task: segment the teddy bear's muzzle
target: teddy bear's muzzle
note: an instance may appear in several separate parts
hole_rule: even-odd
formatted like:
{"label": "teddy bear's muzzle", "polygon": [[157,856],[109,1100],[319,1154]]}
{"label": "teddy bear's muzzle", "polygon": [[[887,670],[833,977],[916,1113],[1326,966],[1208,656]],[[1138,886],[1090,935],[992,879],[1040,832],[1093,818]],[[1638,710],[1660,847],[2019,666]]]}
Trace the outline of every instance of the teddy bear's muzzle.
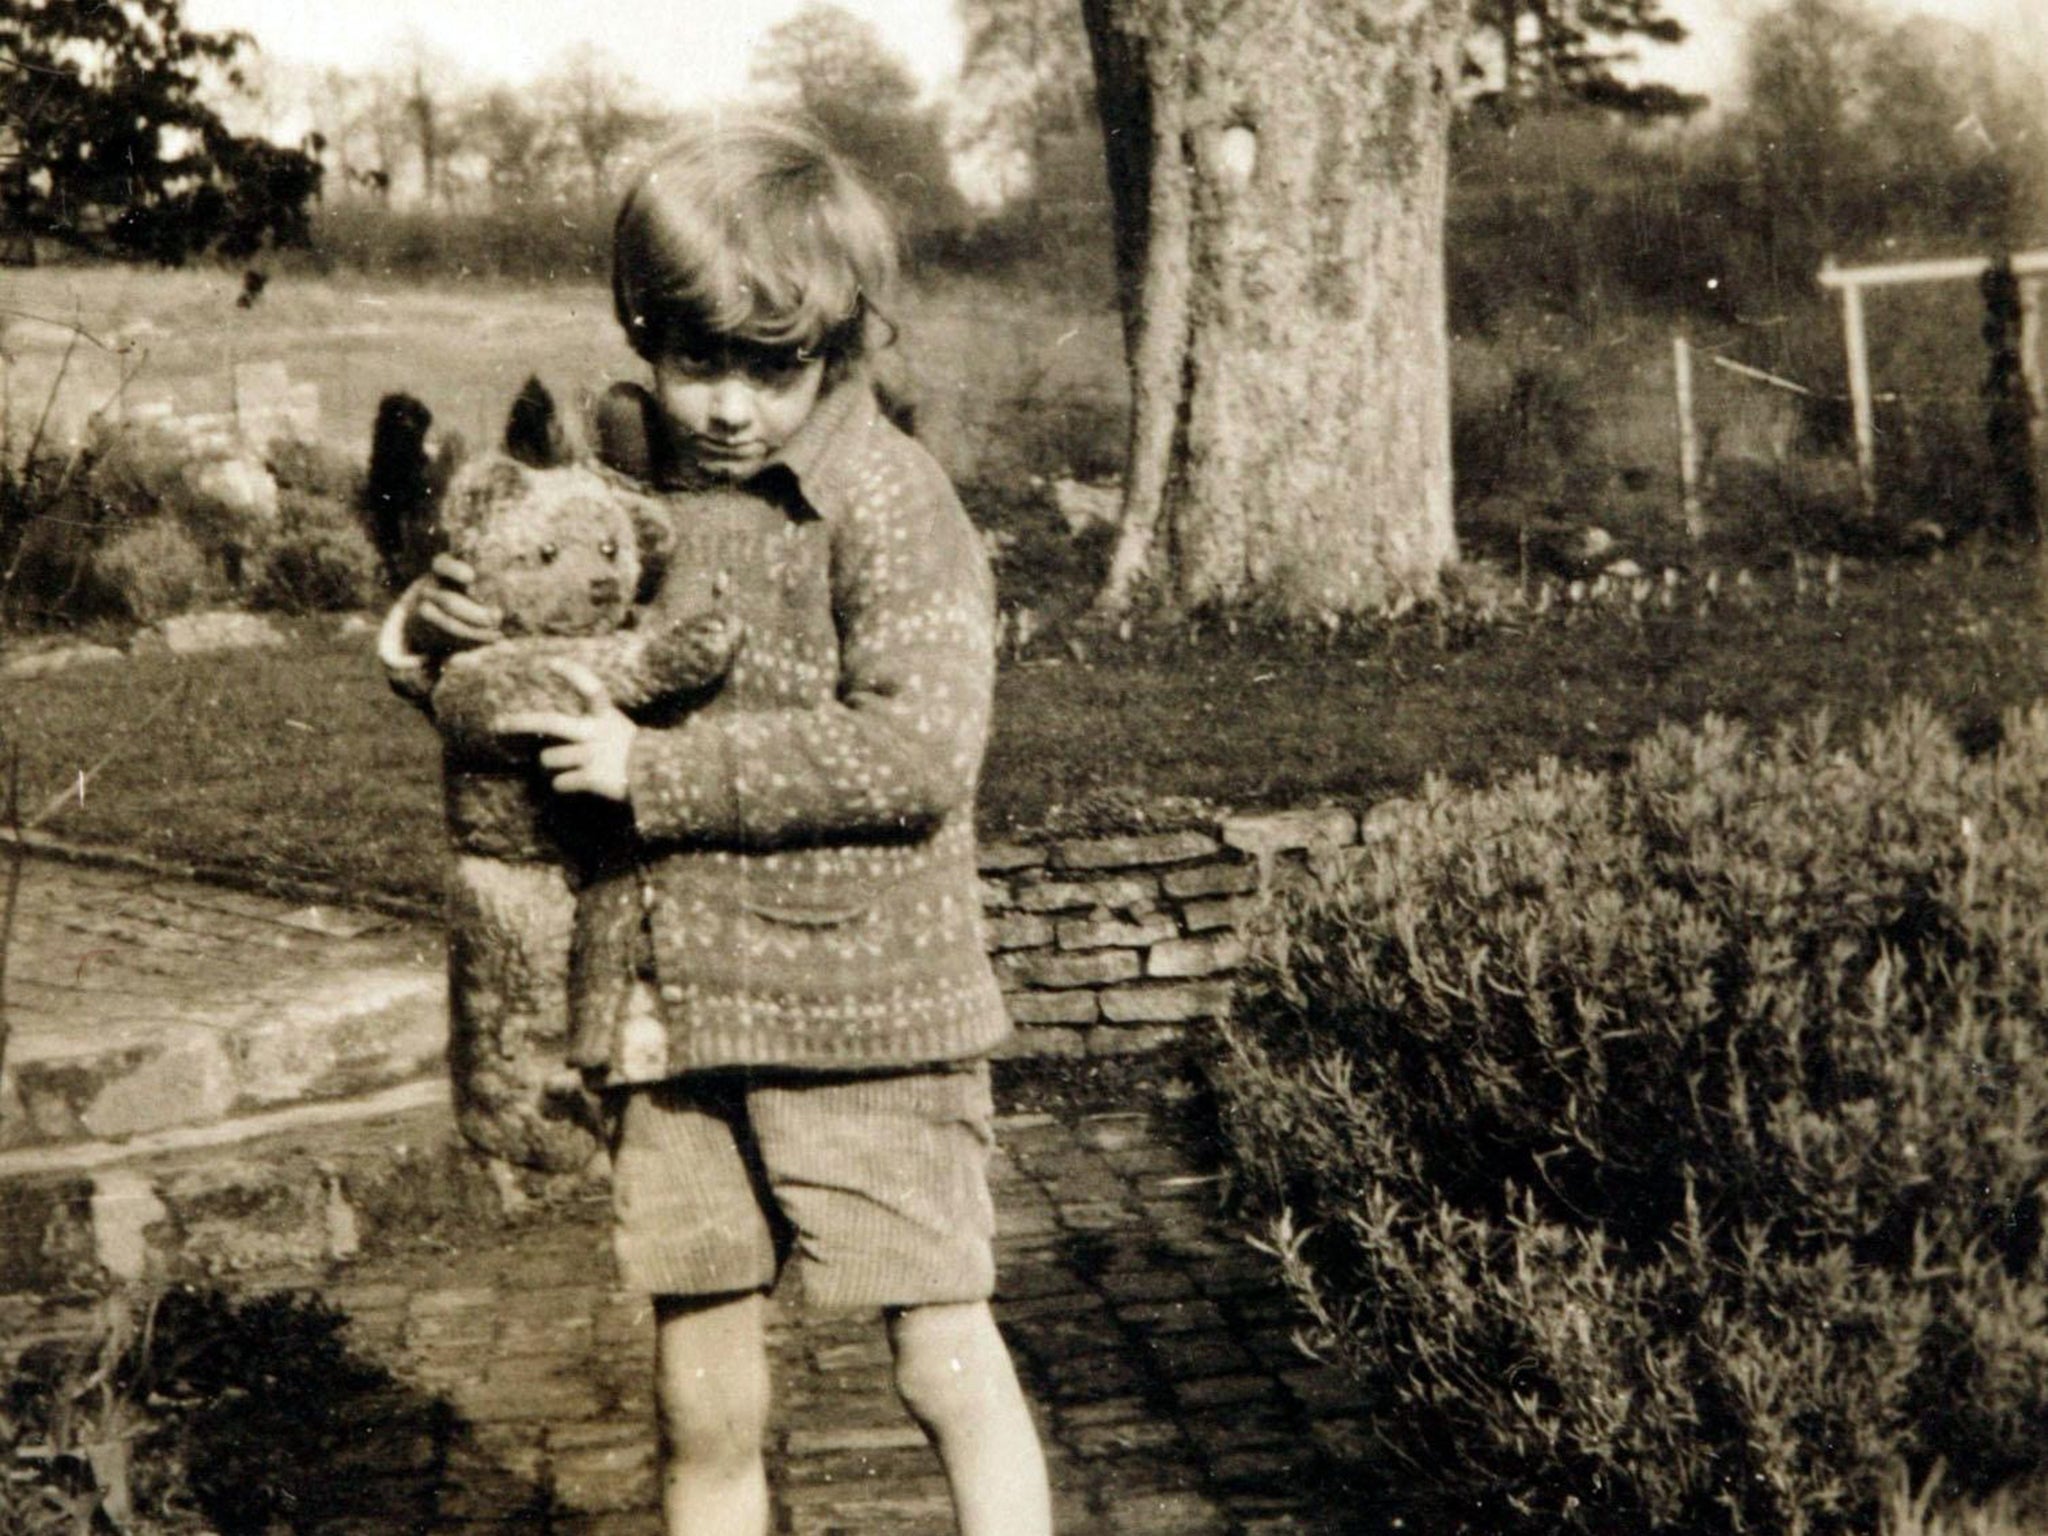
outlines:
{"label": "teddy bear's muzzle", "polygon": [[600,576],[592,579],[590,583],[590,600],[596,606],[609,608],[622,602],[623,589],[618,578],[614,576]]}

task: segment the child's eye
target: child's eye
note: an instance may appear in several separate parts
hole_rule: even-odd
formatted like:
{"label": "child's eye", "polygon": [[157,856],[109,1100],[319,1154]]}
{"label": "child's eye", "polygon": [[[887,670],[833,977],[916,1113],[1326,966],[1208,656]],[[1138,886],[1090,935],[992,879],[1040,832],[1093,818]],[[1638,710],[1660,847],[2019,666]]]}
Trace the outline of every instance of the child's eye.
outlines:
{"label": "child's eye", "polygon": [[784,389],[795,383],[811,365],[813,354],[807,349],[795,347],[755,347],[735,357],[735,363],[753,383],[766,388]]}
{"label": "child's eye", "polygon": [[666,368],[686,377],[703,377],[719,372],[728,365],[723,349],[702,337],[686,335],[671,336],[659,359]]}

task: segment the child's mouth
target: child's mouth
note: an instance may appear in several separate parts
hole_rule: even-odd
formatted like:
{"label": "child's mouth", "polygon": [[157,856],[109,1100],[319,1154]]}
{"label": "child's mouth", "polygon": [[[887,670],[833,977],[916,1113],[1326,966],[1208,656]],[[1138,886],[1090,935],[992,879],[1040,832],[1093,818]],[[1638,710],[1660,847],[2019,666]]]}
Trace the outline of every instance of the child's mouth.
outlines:
{"label": "child's mouth", "polygon": [[748,463],[765,455],[762,445],[752,440],[720,440],[700,436],[696,441],[696,453],[701,462]]}

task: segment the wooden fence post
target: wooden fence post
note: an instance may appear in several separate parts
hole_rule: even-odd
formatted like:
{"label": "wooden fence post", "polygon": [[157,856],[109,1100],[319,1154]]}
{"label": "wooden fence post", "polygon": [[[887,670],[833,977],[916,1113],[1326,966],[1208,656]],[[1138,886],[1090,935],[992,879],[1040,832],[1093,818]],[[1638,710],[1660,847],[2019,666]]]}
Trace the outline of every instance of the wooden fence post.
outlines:
{"label": "wooden fence post", "polygon": [[[2019,340],[2020,366],[2028,404],[2028,433],[2039,496],[2048,498],[2048,360],[2043,357],[2043,280],[2022,278],[2019,283],[2021,319]],[[2044,520],[2048,520],[2048,508],[2043,508]]]}
{"label": "wooden fence post", "polygon": [[1673,335],[1674,381],[1683,521],[1686,538],[1695,543],[1703,538],[1705,530],[1699,491],[1699,452],[1694,415],[1692,355],[1688,338],[1681,331]]}
{"label": "wooden fence post", "polygon": [[[1839,268],[1830,257],[1819,272],[1821,286],[1841,289],[1859,482],[1866,509],[1874,508],[1876,487],[1874,414],[1862,293],[1863,287],[1978,279],[1993,263],[1986,257],[1962,257],[1893,263],[1855,268]],[[2013,255],[2009,266],[2021,283],[2023,358],[2032,410],[2029,422],[2043,423],[2039,430],[2048,437],[2048,383],[2042,378],[2040,298],[2029,279],[2048,276],[2048,248]],[[2039,436],[2035,440],[2037,463],[2042,449]]]}
{"label": "wooden fence post", "polygon": [[1869,372],[1869,360],[1862,287],[1852,280],[1843,284],[1843,314],[1859,493],[1865,512],[1874,512],[1877,499],[1875,453],[1874,404]]}

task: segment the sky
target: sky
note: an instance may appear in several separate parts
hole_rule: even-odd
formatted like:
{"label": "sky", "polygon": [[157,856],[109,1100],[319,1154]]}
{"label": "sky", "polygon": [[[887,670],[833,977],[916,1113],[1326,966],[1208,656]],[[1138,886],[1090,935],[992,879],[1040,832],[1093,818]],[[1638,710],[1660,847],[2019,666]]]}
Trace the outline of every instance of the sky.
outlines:
{"label": "sky", "polygon": [[[241,29],[254,36],[263,52],[280,60],[369,72],[386,63],[412,35],[458,63],[475,82],[520,84],[542,74],[572,46],[593,43],[641,80],[658,99],[677,107],[740,94],[746,85],[749,58],[759,38],[802,6],[804,0],[428,0],[361,0],[315,5],[302,0],[186,0],[186,21],[201,30]],[[1732,79],[1745,20],[1769,0],[1667,0],[1667,9],[1690,27],[1693,37],[1679,49],[1646,48],[1646,74],[1681,87],[1713,93]],[[874,23],[887,44],[907,62],[929,91],[941,92],[958,68],[963,38],[955,0],[837,0],[844,8]],[[2048,51],[2048,0],[1874,0],[1880,9],[1900,16],[1915,11],[1979,25]]]}
{"label": "sky", "polygon": [[[594,44],[668,105],[683,106],[740,94],[746,86],[750,56],[761,37],[802,7],[804,0],[426,0],[345,0],[312,5],[303,0],[185,0],[185,21],[199,30],[239,29],[253,36],[265,56],[367,74],[390,62],[396,49],[415,36],[478,82],[520,84],[546,73],[571,47]],[[928,89],[937,90],[957,71],[964,38],[953,0],[842,0],[843,8],[872,22]]]}
{"label": "sky", "polygon": [[[1769,0],[1667,0],[1666,10],[1690,29],[1688,41],[1676,49],[1652,47],[1643,50],[1650,76],[1683,88],[1714,94],[1727,90],[1737,74],[1746,24],[1755,14],[1773,8]],[[2048,0],[1872,0],[1878,14],[1901,19],[1915,13],[1971,25],[2032,53],[2041,65],[2048,68]]]}

